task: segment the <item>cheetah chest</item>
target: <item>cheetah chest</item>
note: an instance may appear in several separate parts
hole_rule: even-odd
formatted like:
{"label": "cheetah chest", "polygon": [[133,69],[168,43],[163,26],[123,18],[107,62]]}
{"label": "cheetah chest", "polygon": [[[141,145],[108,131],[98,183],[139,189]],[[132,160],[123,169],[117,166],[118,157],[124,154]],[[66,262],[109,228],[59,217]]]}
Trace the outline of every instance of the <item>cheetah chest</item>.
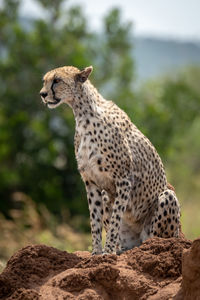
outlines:
{"label": "cheetah chest", "polygon": [[[80,136],[80,140],[79,147],[78,147],[76,155],[78,164],[78,168],[84,181],[88,180],[92,180],[93,181],[102,189],[108,190],[109,191],[113,189],[112,187],[113,185],[111,177],[109,173],[108,172],[104,173],[103,163],[104,159],[102,156],[98,147],[98,143],[94,141],[95,140],[90,137],[92,136],[85,134],[87,135],[82,135]],[[99,162],[101,162],[101,165],[99,165]]]}
{"label": "cheetah chest", "polygon": [[82,176],[83,177],[89,179],[96,177],[99,172],[97,165],[98,158],[99,159],[101,159],[98,149],[95,144],[91,142],[91,140],[90,136],[84,135],[86,136],[81,136],[80,141],[79,148],[78,146],[77,156],[78,168]]}

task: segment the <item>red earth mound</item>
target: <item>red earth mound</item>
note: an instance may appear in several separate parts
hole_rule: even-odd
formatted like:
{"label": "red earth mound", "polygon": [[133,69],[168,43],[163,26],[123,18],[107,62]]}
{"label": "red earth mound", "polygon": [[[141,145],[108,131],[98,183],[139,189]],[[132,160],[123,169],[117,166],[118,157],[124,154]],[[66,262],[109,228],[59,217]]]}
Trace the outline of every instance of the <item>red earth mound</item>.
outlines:
{"label": "red earth mound", "polygon": [[119,300],[143,300],[147,299],[154,300],[167,300],[171,299],[182,300],[195,300],[200,299],[200,239],[195,240],[193,243],[183,238],[175,238],[167,239],[155,238],[149,240],[142,244],[139,248],[135,248],[120,255],[93,256],[88,252],[76,252],[71,254],[54,248],[43,245],[34,245],[28,246],[20,250],[10,258],[5,269],[0,276],[0,299],[17,300],[31,300],[36,299],[47,300],[66,300],[70,299],[87,300],[108,300],[112,299]]}

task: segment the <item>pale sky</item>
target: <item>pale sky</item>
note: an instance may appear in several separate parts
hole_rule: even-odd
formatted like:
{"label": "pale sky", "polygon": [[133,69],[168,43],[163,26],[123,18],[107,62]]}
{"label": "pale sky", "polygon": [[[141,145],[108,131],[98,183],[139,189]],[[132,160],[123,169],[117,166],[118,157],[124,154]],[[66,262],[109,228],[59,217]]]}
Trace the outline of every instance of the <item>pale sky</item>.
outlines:
{"label": "pale sky", "polygon": [[[68,0],[66,4],[71,5],[79,4],[82,5],[89,19],[89,22],[92,27],[98,30],[101,25],[101,18],[113,7],[121,7],[123,19],[134,21],[134,33],[137,35],[147,35],[163,37],[169,37],[183,39],[196,39],[200,40],[200,0],[97,0],[99,1],[91,0]],[[29,15],[38,14],[39,10],[32,0],[24,0],[23,10],[22,10],[25,15]]]}

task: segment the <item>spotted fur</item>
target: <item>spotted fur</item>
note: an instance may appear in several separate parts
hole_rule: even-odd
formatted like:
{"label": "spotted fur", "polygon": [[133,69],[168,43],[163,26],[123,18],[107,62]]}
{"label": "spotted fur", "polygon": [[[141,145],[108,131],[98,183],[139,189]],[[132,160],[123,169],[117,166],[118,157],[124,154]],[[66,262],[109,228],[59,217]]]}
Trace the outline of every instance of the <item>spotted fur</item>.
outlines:
{"label": "spotted fur", "polygon": [[179,236],[180,206],[172,186],[168,185],[164,168],[161,160],[153,145],[138,129],[130,120],[126,113],[111,101],[107,101],[101,96],[88,79],[93,67],[89,67],[81,71],[74,67],[62,67],[48,72],[44,77],[44,85],[40,93],[43,101],[50,108],[54,108],[65,102],[72,108],[76,123],[75,137],[74,141],[76,157],[79,171],[85,184],[89,207],[92,238],[93,254],[102,254],[102,224],[105,228],[107,233],[103,253],[112,253],[123,251],[139,245],[145,240],[153,236],[166,237]]}

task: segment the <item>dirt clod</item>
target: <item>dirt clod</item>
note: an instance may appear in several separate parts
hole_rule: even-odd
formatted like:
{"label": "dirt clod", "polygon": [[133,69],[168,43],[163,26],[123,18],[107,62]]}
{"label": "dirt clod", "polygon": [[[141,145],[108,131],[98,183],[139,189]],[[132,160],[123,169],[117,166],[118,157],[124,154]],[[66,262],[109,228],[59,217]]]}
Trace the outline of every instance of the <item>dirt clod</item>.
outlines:
{"label": "dirt clod", "polygon": [[0,276],[0,299],[17,300],[65,300],[108,300],[112,299],[121,300],[143,300],[147,299],[152,300],[167,300],[171,299],[180,300],[180,299],[191,300],[200,299],[200,239],[195,240],[193,243],[183,238],[173,238],[167,239],[155,238],[149,240],[142,244],[139,248],[135,248],[120,255],[93,256],[88,252],[76,252],[71,254],[43,245],[34,245],[28,246],[20,250],[10,258],[5,269]]}

